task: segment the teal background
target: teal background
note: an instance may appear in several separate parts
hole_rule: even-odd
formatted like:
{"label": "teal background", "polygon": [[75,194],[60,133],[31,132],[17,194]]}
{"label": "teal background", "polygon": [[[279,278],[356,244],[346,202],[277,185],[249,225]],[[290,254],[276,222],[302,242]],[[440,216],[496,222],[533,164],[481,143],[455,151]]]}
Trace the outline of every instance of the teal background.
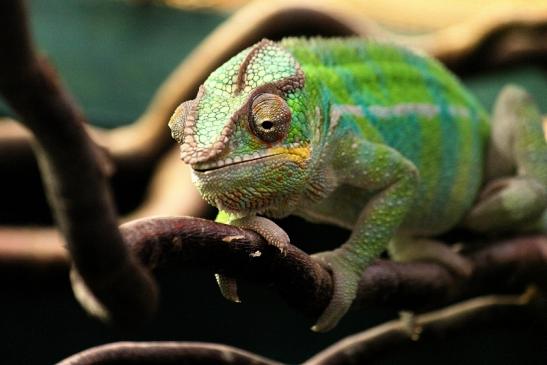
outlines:
{"label": "teal background", "polygon": [[[112,127],[129,123],[139,116],[158,87],[174,68],[194,48],[219,24],[225,19],[226,15],[210,12],[186,12],[155,5],[131,5],[129,1],[115,0],[106,1],[88,0],[30,0],[31,22],[36,45],[54,65],[62,79],[82,107],[91,123],[105,127]],[[9,114],[7,107],[3,104],[0,108],[0,114]]]}

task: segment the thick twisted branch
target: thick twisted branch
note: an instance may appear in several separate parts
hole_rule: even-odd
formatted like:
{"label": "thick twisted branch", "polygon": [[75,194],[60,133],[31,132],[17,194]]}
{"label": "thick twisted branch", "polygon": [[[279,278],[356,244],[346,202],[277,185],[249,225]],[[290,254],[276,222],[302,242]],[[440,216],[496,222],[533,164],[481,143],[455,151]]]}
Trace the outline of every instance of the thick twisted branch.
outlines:
{"label": "thick twisted branch", "polygon": [[[307,254],[291,244],[285,256],[275,248],[266,244],[262,238],[253,232],[197,218],[180,217],[143,219],[124,224],[120,228],[127,244],[144,265],[152,269],[163,266],[174,266],[182,268],[196,267],[263,284],[272,283],[283,298],[292,306],[311,316],[317,316],[327,306],[333,288],[330,274]],[[490,245],[468,256],[474,267],[473,275],[465,279],[457,276],[438,264],[423,262],[400,263],[379,259],[363,273],[354,307],[371,306],[381,306],[399,309],[421,309],[438,306],[464,298],[489,293],[515,292],[523,289],[529,283],[535,283],[542,288],[547,288],[547,236],[541,235],[514,239]]]}
{"label": "thick twisted branch", "polygon": [[[173,266],[182,270],[186,268],[199,268],[215,272],[222,272],[244,280],[251,280],[264,284],[273,282],[275,287],[288,303],[311,316],[317,316],[327,303],[332,289],[330,275],[309,256],[294,246],[290,246],[286,256],[282,255],[253,232],[197,218],[179,217],[141,219],[124,224],[120,228],[127,246],[144,265],[151,269],[166,266]],[[542,288],[547,288],[547,237],[540,235],[512,239],[502,242],[493,242],[486,247],[467,256],[474,264],[474,275],[464,280],[456,276],[437,264],[424,262],[400,263],[384,260],[378,260],[366,270],[361,281],[355,307],[370,306],[387,306],[398,309],[424,309],[467,297],[489,293],[515,292],[521,290],[529,283],[535,283]],[[31,254],[14,244],[7,252],[0,252],[1,263],[18,267],[23,263],[37,265],[52,265],[63,261],[63,249],[53,244],[39,256],[34,250]]]}
{"label": "thick twisted branch", "polygon": [[129,255],[117,227],[117,218],[108,187],[105,160],[97,147],[86,134],[83,125],[83,117],[74,105],[69,95],[61,88],[54,73],[47,63],[36,55],[28,31],[23,1],[8,0],[0,2],[0,23],[6,31],[0,32],[0,47],[4,55],[0,58],[0,92],[11,106],[22,118],[26,127],[31,130],[35,138],[34,148],[47,192],[56,220],[65,239],[78,274],[85,280],[79,283],[76,293],[85,304],[94,303],[94,299],[88,295],[86,285],[106,310],[102,314],[121,325],[131,325],[149,317],[156,307],[156,292],[154,283]]}

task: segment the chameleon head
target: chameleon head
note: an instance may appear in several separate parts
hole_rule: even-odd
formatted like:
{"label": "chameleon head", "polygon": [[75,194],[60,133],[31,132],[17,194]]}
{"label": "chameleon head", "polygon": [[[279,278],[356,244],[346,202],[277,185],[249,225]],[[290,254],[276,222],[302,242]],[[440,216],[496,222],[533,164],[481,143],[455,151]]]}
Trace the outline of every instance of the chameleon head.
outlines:
{"label": "chameleon head", "polygon": [[267,212],[280,212],[290,208],[290,203],[297,199],[303,190],[307,179],[311,156],[310,141],[310,128],[307,122],[307,111],[301,97],[304,90],[304,75],[298,63],[288,51],[272,41],[264,40],[238,54],[211,74],[199,90],[197,97],[180,105],[169,122],[173,137],[181,144],[181,159],[192,166],[194,182],[202,195],[209,203],[229,212],[243,214]]}

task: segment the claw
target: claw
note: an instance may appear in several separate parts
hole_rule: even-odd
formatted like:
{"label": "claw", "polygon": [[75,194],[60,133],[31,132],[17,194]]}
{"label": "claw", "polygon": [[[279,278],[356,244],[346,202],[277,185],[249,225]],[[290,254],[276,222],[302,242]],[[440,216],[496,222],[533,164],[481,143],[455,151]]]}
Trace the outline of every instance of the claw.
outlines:
{"label": "claw", "polygon": [[227,277],[221,274],[216,273],[215,276],[218,285],[222,295],[227,299],[233,302],[238,303],[242,303],[238,295],[237,288],[237,281],[233,278]]}

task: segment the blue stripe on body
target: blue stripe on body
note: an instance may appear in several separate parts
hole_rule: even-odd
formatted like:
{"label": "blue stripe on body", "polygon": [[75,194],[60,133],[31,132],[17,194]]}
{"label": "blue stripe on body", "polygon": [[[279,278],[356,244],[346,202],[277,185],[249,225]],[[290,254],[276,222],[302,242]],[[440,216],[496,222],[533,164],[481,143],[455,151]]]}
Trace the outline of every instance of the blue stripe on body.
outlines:
{"label": "blue stripe on body", "polygon": [[367,93],[366,89],[361,86],[357,86],[354,79],[349,75],[344,75],[346,81],[348,86],[352,92],[352,99],[362,108],[364,116],[381,134],[388,145],[396,147],[399,152],[419,166],[420,160],[421,142],[421,138],[409,138],[417,133],[421,127],[416,115],[412,114],[402,117],[396,117],[388,119],[384,119],[380,118],[370,111],[369,106],[374,105],[379,105],[392,106],[391,102],[390,88],[382,67],[376,61],[375,57],[368,53],[367,47],[358,47],[358,52],[360,56],[373,71],[377,78],[377,81],[382,92],[383,100],[379,100],[373,93]]}
{"label": "blue stripe on body", "polygon": [[[441,165],[440,178],[437,182],[437,189],[431,206],[429,211],[435,214],[450,215],[446,208],[458,168],[459,152],[458,147],[460,143],[458,130],[455,119],[450,114],[448,104],[444,97],[444,93],[436,79],[432,77],[426,60],[409,52],[405,54],[407,62],[417,68],[425,82],[432,98],[435,104],[439,106],[439,113],[438,117],[441,124],[441,141],[437,141],[440,145],[442,158]],[[432,141],[423,141],[423,143],[432,143]]]}

